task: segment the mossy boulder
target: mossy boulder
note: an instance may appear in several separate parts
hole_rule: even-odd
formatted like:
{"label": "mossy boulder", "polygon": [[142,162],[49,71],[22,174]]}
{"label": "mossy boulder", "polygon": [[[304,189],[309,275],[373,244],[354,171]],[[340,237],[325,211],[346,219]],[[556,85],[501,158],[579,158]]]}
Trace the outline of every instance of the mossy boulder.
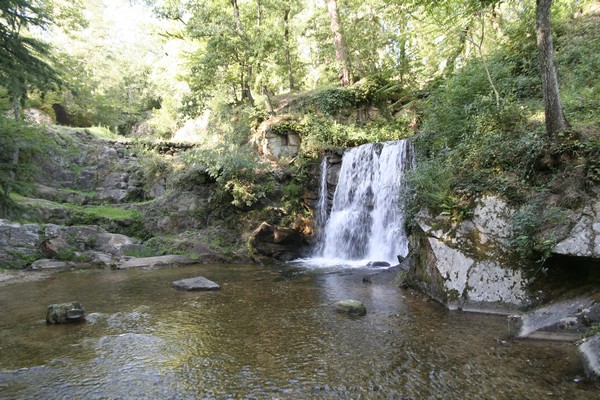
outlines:
{"label": "mossy boulder", "polygon": [[337,301],[334,305],[335,310],[339,313],[349,314],[355,316],[363,316],[367,314],[366,308],[363,303],[357,300],[349,299]]}
{"label": "mossy boulder", "polygon": [[67,323],[85,321],[85,311],[81,305],[77,300],[72,302],[66,303],[52,304],[47,307],[46,320],[47,324],[60,324]]}

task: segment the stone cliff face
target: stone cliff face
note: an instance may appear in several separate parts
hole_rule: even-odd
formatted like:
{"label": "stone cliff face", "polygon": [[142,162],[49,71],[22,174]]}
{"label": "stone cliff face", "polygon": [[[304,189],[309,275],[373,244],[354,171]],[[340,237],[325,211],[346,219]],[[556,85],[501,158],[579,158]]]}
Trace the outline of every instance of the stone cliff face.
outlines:
{"label": "stone cliff face", "polygon": [[[35,161],[37,169],[32,177],[33,183],[27,197],[21,196],[17,198],[18,207],[12,216],[14,220],[34,222],[30,224],[19,224],[4,220],[0,225],[0,267],[22,268],[43,257],[54,259],[60,255],[43,253],[45,240],[61,250],[60,258],[65,259],[68,252],[74,259],[97,260],[93,253],[85,252],[91,248],[80,248],[64,241],[57,241],[49,237],[46,226],[59,226],[63,229],[80,228],[99,230],[107,234],[124,234],[143,239],[160,237],[157,252],[176,251],[192,255],[197,259],[226,260],[209,244],[217,241],[224,247],[242,249],[241,237],[231,234],[223,224],[223,216],[230,215],[231,204],[218,204],[215,199],[217,190],[216,184],[201,167],[187,168],[184,181],[174,179],[172,170],[157,168],[148,172],[148,164],[159,159],[163,164],[176,163],[181,153],[189,149],[191,145],[170,143],[148,144],[137,144],[97,138],[86,130],[48,127],[48,141],[44,155]],[[103,264],[110,265],[108,259],[123,256],[108,250],[109,256],[99,256]],[[154,159],[148,157],[146,146],[153,146],[150,152]],[[89,241],[101,241],[103,233]],[[88,213],[94,208],[103,209],[96,213]],[[243,258],[240,253],[235,259]]]}
{"label": "stone cliff face", "polygon": [[554,254],[578,258],[588,258],[600,260],[600,199],[592,204],[584,208],[577,219],[577,222],[571,231],[568,237],[558,243],[553,250]]}
{"label": "stone cliff face", "polygon": [[410,278],[414,285],[451,309],[505,313],[515,309],[523,308],[531,304],[526,289],[527,283],[521,272],[511,261],[514,257],[509,242],[511,232],[509,220],[513,212],[501,199],[490,196],[480,199],[475,209],[472,218],[457,224],[442,216],[432,217],[422,212],[417,221],[419,228],[411,237],[411,246],[415,261],[409,273]]}
{"label": "stone cliff face", "polygon": [[49,138],[56,143],[48,147],[47,155],[37,160],[38,168],[34,177],[36,184],[38,197],[53,201],[81,204],[98,204],[109,203],[113,204],[153,199],[163,194],[167,188],[164,178],[149,182],[143,174],[137,149],[133,144],[111,140],[98,139],[86,130],[75,130],[64,132],[50,127]]}
{"label": "stone cliff face", "polygon": [[[544,273],[540,272],[535,276],[523,276],[524,261],[518,257],[511,241],[512,234],[511,217],[517,210],[511,208],[501,198],[487,196],[479,200],[472,217],[459,223],[453,223],[445,216],[432,217],[424,213],[420,214],[417,220],[418,229],[413,232],[411,244],[416,259],[410,274],[416,286],[451,309],[502,312],[526,308],[535,303],[533,296],[538,297],[532,290],[553,291],[561,295],[578,286],[597,283],[600,268],[600,201],[595,201],[569,217],[576,222],[569,233],[557,241],[544,265]],[[536,300],[549,301],[553,294],[547,294]],[[536,266],[533,259],[529,263],[541,272],[542,266]],[[548,285],[561,286],[558,291]],[[557,276],[560,282],[550,282]],[[537,281],[532,288],[534,277]]]}

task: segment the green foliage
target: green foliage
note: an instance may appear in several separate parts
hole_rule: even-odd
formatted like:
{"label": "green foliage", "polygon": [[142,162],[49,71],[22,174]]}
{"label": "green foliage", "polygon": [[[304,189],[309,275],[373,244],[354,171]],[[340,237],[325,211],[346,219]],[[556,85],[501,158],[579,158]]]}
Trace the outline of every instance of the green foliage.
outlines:
{"label": "green foliage", "polygon": [[147,246],[130,246],[122,253],[126,256],[131,257],[142,258],[159,256],[163,255],[168,254],[168,252],[160,251],[155,248]]}
{"label": "green foliage", "polygon": [[89,207],[85,207],[82,211],[82,213],[92,219],[97,218],[107,218],[113,220],[120,220],[133,219],[139,214],[133,210],[110,206],[91,206]]}
{"label": "green foliage", "polygon": [[354,102],[354,93],[346,88],[337,87],[331,88],[319,90],[314,96],[311,102],[321,112],[328,115],[333,115],[337,113],[341,110],[353,106]]}
{"label": "green foliage", "polygon": [[600,83],[597,78],[597,73],[600,69],[600,54],[598,50],[600,46],[600,33],[598,27],[600,20],[598,14],[587,17],[582,16],[568,21],[569,29],[557,41],[557,58],[561,87],[561,93],[566,114],[577,116],[570,119],[573,126],[600,125],[600,117],[597,111],[600,107],[600,98],[598,94],[600,90]]}
{"label": "green foliage", "polygon": [[37,250],[32,254],[22,252],[15,250],[17,251],[11,251],[7,253],[12,261],[3,264],[3,268],[12,269],[23,269],[27,267],[32,263],[37,260],[43,256]]}
{"label": "green foliage", "polygon": [[88,206],[82,207],[76,206],[72,206],[73,210],[69,218],[67,225],[97,225],[109,231],[123,234],[144,240],[152,237],[152,233],[147,231],[144,226],[142,215],[139,211],[129,208],[130,209],[121,208],[114,206],[105,205],[101,206]]}
{"label": "green foliage", "polygon": [[140,170],[142,173],[144,180],[144,189],[148,190],[155,186],[158,183],[175,173],[175,167],[172,160],[170,160],[161,155],[155,150],[146,150],[142,152],[144,157],[140,157]]}
{"label": "green foliage", "polygon": [[334,86],[321,88],[301,95],[294,99],[290,105],[290,109],[307,113],[315,112],[327,116],[332,116],[336,117],[352,109],[373,105],[384,105],[390,97],[398,95],[394,89],[401,85],[397,82],[386,78],[380,74],[373,74],[366,77],[348,87],[338,87]]}
{"label": "green foliage", "polygon": [[[520,208],[511,218],[512,234],[511,242],[518,255],[524,260],[526,265],[528,260],[534,260],[539,263],[543,263],[550,255],[552,250],[555,246],[557,241],[556,233],[558,229],[562,228],[568,220],[565,210],[557,207],[548,207],[540,201],[534,201]],[[537,269],[529,272],[537,273]]]}
{"label": "green foliage", "polygon": [[257,153],[248,145],[248,139],[251,127],[256,125],[258,116],[254,107],[233,107],[227,104],[214,103],[209,129],[206,133],[200,145],[182,155],[182,162],[189,167],[179,172],[179,183],[184,185],[200,173],[202,175],[206,174],[217,183],[219,188],[230,197],[230,202],[234,205],[241,208],[250,207],[265,197],[272,183],[272,178],[268,171],[268,165],[258,157]]}
{"label": "green foliage", "polygon": [[42,152],[45,146],[50,147],[51,145],[47,137],[40,132],[38,128],[19,121],[6,118],[0,115],[0,147],[2,150],[0,153],[0,215],[6,216],[14,205],[10,197],[11,191],[24,192],[29,188],[27,183],[29,179],[36,167],[34,157]]}
{"label": "green foliage", "polygon": [[30,86],[42,89],[48,89],[52,84],[60,81],[58,75],[46,58],[50,50],[47,44],[28,35],[27,28],[45,28],[52,22],[52,15],[44,7],[42,2],[30,2],[19,0],[9,0],[1,2],[0,9],[0,86],[6,88],[18,115],[19,104],[26,96]]}
{"label": "green foliage", "polygon": [[56,255],[54,258],[58,260],[64,261],[83,262],[90,261],[90,258],[80,254],[76,251],[71,249],[60,249],[60,250]]}
{"label": "green foliage", "polygon": [[452,171],[446,165],[435,160],[425,160],[422,162],[418,163],[416,167],[410,171],[405,175],[406,183],[403,188],[403,197],[406,201],[405,210],[409,216],[408,221],[414,220],[414,216],[422,209],[428,210],[435,215],[447,211],[452,194],[452,189],[454,185]]}
{"label": "green foliage", "polygon": [[346,147],[352,147],[371,142],[379,142],[391,140],[396,140],[408,137],[414,133],[401,121],[393,121],[382,119],[371,121],[365,124],[354,122],[356,123],[343,124],[329,118],[321,116],[306,114],[298,123],[295,129],[302,133],[302,153],[308,157],[317,157],[323,150],[328,149]]}
{"label": "green foliage", "polygon": [[[542,158],[561,159],[566,163],[549,162],[554,168],[573,169],[578,166],[569,166],[567,161],[578,159],[581,167],[585,168],[588,182],[593,182],[597,172],[599,119],[590,116],[598,114],[590,110],[594,103],[569,117],[573,125],[586,127],[581,130],[569,133],[552,142],[543,136],[541,109],[535,42],[526,32],[531,32],[533,11],[528,7],[520,10],[515,8],[516,15],[528,17],[516,20],[505,28],[509,36],[504,47],[489,55],[487,62],[492,79],[500,94],[501,104],[497,107],[480,60],[473,60],[442,83],[434,87],[424,106],[422,133],[415,141],[417,148],[423,150],[418,164],[430,162],[442,164],[451,170],[452,191],[446,193],[448,199],[455,197],[469,199],[490,192],[502,195],[515,206],[530,202],[532,192],[543,192],[549,183],[544,174],[550,172],[541,168]],[[597,52],[583,44],[587,38],[593,44],[598,32],[589,28],[596,17],[580,17],[573,26],[575,30],[567,30],[558,41],[564,50],[559,58],[559,69],[565,72],[567,83],[565,93],[579,93],[587,87],[594,89],[596,84],[590,80],[588,66],[594,66]],[[422,189],[437,192],[435,185],[424,185]],[[569,18],[568,7],[561,10],[564,19]]]}

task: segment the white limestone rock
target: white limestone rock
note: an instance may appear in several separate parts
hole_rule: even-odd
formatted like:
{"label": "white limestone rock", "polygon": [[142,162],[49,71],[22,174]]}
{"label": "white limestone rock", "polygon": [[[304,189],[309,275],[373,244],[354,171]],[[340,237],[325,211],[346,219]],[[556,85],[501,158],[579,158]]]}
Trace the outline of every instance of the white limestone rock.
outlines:
{"label": "white limestone rock", "polygon": [[504,313],[529,305],[529,297],[526,291],[527,283],[518,269],[512,269],[501,261],[509,259],[511,253],[510,246],[511,229],[510,220],[515,211],[501,199],[490,195],[479,200],[472,218],[457,224],[444,215],[433,218],[424,212],[418,213],[417,222],[427,238],[432,254],[426,256],[428,270],[416,271],[416,276],[438,275],[431,280],[420,284],[424,291],[443,302],[450,309],[461,309],[469,311]]}
{"label": "white limestone rock", "polygon": [[455,290],[460,296],[466,287],[469,268],[473,265],[474,261],[461,252],[446,245],[443,242],[433,238],[429,238],[429,242],[437,261],[436,267],[442,277],[445,281],[444,283],[445,287],[448,291]]}
{"label": "white limestone rock", "polygon": [[486,196],[479,201],[474,211],[472,220],[476,228],[480,233],[481,244],[484,244],[491,238],[507,246],[511,233],[510,218],[514,212],[502,199],[492,196]]}
{"label": "white limestone rock", "polygon": [[475,264],[470,270],[468,276],[468,299],[472,301],[481,302],[495,302],[504,303],[511,305],[521,306],[528,301],[528,297],[526,293],[526,282],[521,275],[521,271],[504,268],[493,261],[483,261]]}
{"label": "white limestone rock", "polygon": [[583,210],[579,219],[567,238],[558,243],[553,250],[554,254],[582,257],[600,258],[600,202],[596,202],[593,206],[588,206]]}

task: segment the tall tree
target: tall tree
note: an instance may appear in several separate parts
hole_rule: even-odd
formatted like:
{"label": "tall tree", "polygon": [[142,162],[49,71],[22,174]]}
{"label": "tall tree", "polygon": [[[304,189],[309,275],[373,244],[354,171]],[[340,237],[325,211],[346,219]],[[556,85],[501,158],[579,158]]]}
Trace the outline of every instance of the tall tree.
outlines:
{"label": "tall tree", "polygon": [[333,34],[333,42],[335,50],[337,62],[340,64],[340,69],[339,76],[342,86],[347,86],[350,82],[350,73],[348,56],[344,38],[337,0],[327,0],[327,7],[331,22],[331,30]]}
{"label": "tall tree", "polygon": [[[46,44],[29,36],[25,35],[27,28],[31,26],[46,27],[51,20],[45,9],[39,4],[22,0],[8,0],[0,3],[0,85],[6,88],[11,99],[14,118],[18,121],[21,115],[21,106],[31,85],[45,90],[48,81],[58,81],[58,77],[54,70],[43,58],[49,49]],[[2,180],[2,205],[0,212],[6,215],[10,202],[10,192],[14,184],[20,156],[20,144],[17,137],[13,136],[4,139],[9,146],[3,146],[10,154],[8,173],[8,177]]]}
{"label": "tall tree", "polygon": [[43,2],[19,0],[5,0],[0,3],[0,85],[6,88],[12,101],[13,113],[16,120],[20,119],[20,109],[30,87],[35,87],[43,90],[48,88],[49,84],[60,81],[58,75],[46,59],[50,49],[47,44],[28,35],[27,28],[34,27],[45,29],[52,22],[52,16],[45,7]]}
{"label": "tall tree", "polygon": [[553,136],[567,129],[567,124],[560,98],[557,73],[555,62],[551,29],[550,19],[552,0],[536,0],[536,18],[537,44],[539,52],[539,57],[545,113],[545,122],[548,135]]}

